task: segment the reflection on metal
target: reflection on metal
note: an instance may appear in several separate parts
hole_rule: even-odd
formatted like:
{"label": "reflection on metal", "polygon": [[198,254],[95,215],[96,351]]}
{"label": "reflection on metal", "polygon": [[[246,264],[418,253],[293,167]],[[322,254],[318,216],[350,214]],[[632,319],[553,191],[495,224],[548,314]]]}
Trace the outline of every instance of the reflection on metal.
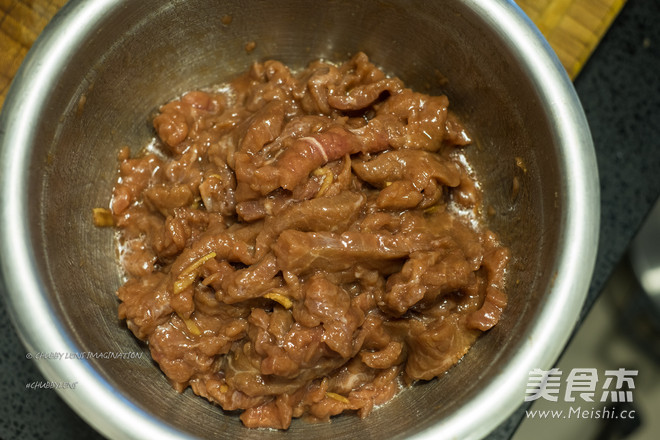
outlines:
{"label": "reflection on metal", "polygon": [[660,199],[651,211],[644,224],[631,244],[630,253],[630,258],[633,269],[643,288],[650,297],[656,308],[660,309]]}

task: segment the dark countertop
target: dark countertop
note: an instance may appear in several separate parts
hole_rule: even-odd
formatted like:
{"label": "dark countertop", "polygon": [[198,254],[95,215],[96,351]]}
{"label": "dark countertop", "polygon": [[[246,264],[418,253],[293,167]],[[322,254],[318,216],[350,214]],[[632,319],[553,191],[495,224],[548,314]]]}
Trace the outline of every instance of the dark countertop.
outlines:
{"label": "dark countertop", "polygon": [[[599,247],[595,271],[582,317],[586,315],[608,280],[613,269],[626,252],[629,243],[660,194],[660,60],[660,1],[630,1],[626,5],[576,80],[575,86],[585,109],[596,147],[601,184],[602,217]],[[0,350],[0,439],[93,439],[101,437],[72,411],[53,390],[25,388],[32,382],[45,380],[34,364],[26,358],[26,351],[17,337],[5,308],[4,302],[0,300],[0,333],[2,337]],[[510,419],[490,435],[492,439],[509,439],[524,416],[525,407],[521,406]]]}

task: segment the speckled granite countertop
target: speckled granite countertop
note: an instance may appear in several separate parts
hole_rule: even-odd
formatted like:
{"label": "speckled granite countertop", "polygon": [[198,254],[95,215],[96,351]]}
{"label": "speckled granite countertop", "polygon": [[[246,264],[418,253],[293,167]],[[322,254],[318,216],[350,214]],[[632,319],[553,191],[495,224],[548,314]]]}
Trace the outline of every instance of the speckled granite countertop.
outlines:
{"label": "speckled granite countertop", "polygon": [[[597,152],[602,194],[602,218],[599,249],[595,272],[583,313],[584,318],[602,290],[616,264],[624,254],[630,241],[660,193],[660,75],[660,15],[660,1],[632,1],[627,3],[614,23],[575,81],[575,86],[584,106],[591,128]],[[4,302],[0,301],[0,394],[0,439],[92,439],[101,437],[72,411],[52,389],[26,389],[27,384],[44,379],[33,363],[26,359],[26,352],[14,330],[5,308]],[[491,434],[491,439],[509,439],[524,416],[524,407],[520,407],[512,417]]]}

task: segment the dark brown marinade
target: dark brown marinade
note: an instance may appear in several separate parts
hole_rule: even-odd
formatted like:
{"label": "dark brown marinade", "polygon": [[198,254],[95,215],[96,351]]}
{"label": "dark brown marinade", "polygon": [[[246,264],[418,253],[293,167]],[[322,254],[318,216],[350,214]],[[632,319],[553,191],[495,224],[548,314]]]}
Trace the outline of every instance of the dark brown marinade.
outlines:
{"label": "dark brown marinade", "polygon": [[497,323],[508,299],[503,291],[508,251],[480,220],[482,191],[462,152],[472,141],[460,121],[448,109],[448,97],[416,93],[375,67],[362,52],[340,66],[317,60],[297,74],[276,60],[252,65],[248,72],[215,91],[194,91],[162,106],[153,122],[157,135],[154,149],[132,158],[124,148],[111,204],[126,281],[119,291],[119,315],[138,338],[148,342],[153,358],[178,392],[187,388],[228,410],[242,410],[241,419],[247,427],[287,429],[295,416],[322,421],[349,409],[364,417],[416,380],[429,380],[449,370],[467,351],[479,335]]}

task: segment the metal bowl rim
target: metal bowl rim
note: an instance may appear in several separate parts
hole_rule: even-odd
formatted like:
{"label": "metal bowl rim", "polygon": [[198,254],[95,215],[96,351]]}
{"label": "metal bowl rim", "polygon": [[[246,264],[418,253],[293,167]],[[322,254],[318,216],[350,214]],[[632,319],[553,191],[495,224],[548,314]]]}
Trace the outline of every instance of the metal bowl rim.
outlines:
{"label": "metal bowl rim", "polygon": [[[468,1],[468,6],[485,19],[516,53],[540,91],[556,132],[562,133],[563,147],[560,153],[567,191],[564,233],[559,244],[562,250],[555,280],[542,310],[521,349],[508,363],[506,371],[482,389],[477,396],[453,414],[415,437],[419,439],[436,437],[479,438],[486,435],[506,419],[522,402],[528,372],[535,368],[548,369],[554,364],[576,325],[589,287],[597,251],[600,209],[598,177],[594,149],[586,118],[570,80],[548,44],[531,22],[513,2],[493,2]],[[74,52],[102,19],[122,2],[112,0],[83,0],[69,2],[52,20],[28,54],[14,80],[0,117],[0,202],[3,208],[0,226],[0,258],[10,314],[26,348],[33,352],[75,352],[79,351],[55,317],[52,306],[46,301],[45,285],[38,271],[27,222],[27,189],[35,124],[33,115],[39,115],[49,90],[56,86],[52,80]],[[79,383],[76,393],[61,391],[60,396],[89,423],[105,436],[172,439],[186,437],[168,424],[135,405],[115,390],[84,360],[36,363],[45,377],[53,381]],[[474,414],[480,414],[481,423],[474,423]]]}

